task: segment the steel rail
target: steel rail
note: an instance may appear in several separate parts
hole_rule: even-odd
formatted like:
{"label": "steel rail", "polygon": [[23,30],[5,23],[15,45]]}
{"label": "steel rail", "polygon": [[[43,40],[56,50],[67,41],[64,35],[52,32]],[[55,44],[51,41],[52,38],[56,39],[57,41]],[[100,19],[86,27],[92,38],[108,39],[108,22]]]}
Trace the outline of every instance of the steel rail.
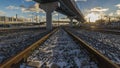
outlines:
{"label": "steel rail", "polygon": [[120,68],[117,64],[114,63],[102,54],[96,50],[91,46],[84,41],[79,37],[74,34],[70,31],[66,29],[65,30],[66,32],[76,40],[89,52],[91,53],[89,54],[91,54],[96,58],[99,63],[98,66],[99,64],[100,68]]}
{"label": "steel rail", "polygon": [[17,65],[17,63],[18,63],[22,60],[27,58],[35,48],[36,48],[46,40],[55,32],[58,30],[56,29],[54,29],[54,30],[46,35],[36,42],[34,43],[24,50],[16,55],[10,58],[1,64],[0,63],[0,68],[12,68],[12,65]]}

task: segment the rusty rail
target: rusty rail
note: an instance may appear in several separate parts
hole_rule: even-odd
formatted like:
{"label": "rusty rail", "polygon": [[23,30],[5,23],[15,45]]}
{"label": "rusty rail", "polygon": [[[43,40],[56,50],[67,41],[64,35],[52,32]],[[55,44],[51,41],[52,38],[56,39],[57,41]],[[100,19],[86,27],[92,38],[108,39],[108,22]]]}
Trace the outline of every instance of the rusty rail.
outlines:
{"label": "rusty rail", "polygon": [[91,54],[96,58],[99,63],[98,66],[99,64],[100,68],[120,68],[117,64],[114,63],[102,54],[96,50],[91,46],[84,41],[82,39],[75,35],[71,32],[69,30],[65,29],[66,32],[76,40],[89,52],[91,53],[89,54]]}
{"label": "rusty rail", "polygon": [[54,29],[54,30],[45,36],[41,38],[41,39],[34,43],[24,50],[18,54],[13,57],[10,58],[1,64],[0,63],[0,68],[12,68],[12,65],[17,65],[17,63],[18,63],[22,60],[27,58],[33,50],[39,46],[41,44],[53,34],[57,29]]}

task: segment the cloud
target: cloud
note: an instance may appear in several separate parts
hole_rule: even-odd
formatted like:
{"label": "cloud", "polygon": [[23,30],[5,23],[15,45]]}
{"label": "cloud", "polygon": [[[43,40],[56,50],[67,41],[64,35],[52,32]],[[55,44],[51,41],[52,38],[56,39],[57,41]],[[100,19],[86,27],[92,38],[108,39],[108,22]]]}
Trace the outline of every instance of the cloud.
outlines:
{"label": "cloud", "polygon": [[[96,7],[93,7],[95,8],[87,9],[85,10],[86,14],[85,15],[86,20],[89,21],[90,19],[91,22],[95,22],[97,20],[101,19],[101,15],[102,17],[106,15],[105,12],[109,10],[109,8]],[[109,15],[114,15],[112,13]]]}
{"label": "cloud", "polygon": [[53,16],[58,16],[58,14],[54,14]]}
{"label": "cloud", "polygon": [[115,14],[111,12],[110,14],[109,12],[109,16],[113,16]]}
{"label": "cloud", "polygon": [[39,4],[37,3],[34,5],[32,5],[28,7],[26,7],[23,5],[20,6],[22,11],[22,12],[26,13],[27,12],[35,12],[40,13],[38,12],[46,13],[41,9],[39,8]]}
{"label": "cloud", "polygon": [[100,14],[98,15],[104,16],[106,11],[108,11],[110,9],[108,8],[96,7],[89,9],[84,9],[84,12],[85,16],[91,13]]}
{"label": "cloud", "polygon": [[84,17],[86,18],[88,22],[90,21],[91,22],[95,22],[95,21],[100,19],[100,15],[93,12]]}
{"label": "cloud", "polygon": [[0,15],[5,15],[6,13],[5,12],[0,10]]}
{"label": "cloud", "polygon": [[32,14],[27,15],[30,17],[35,16]]}
{"label": "cloud", "polygon": [[15,10],[13,9],[18,9],[20,8],[15,6],[9,5],[10,6],[6,7],[6,9]]}
{"label": "cloud", "polygon": [[25,0],[26,2],[30,2],[34,0]]}
{"label": "cloud", "polygon": [[118,4],[114,6],[116,6],[116,7],[120,8],[120,4]]}
{"label": "cloud", "polygon": [[20,18],[25,18],[27,17],[23,16],[19,15]]}
{"label": "cloud", "polygon": [[46,16],[41,16],[41,18],[46,19]]}
{"label": "cloud", "polygon": [[108,8],[96,7],[89,9],[85,9],[84,12],[85,12],[85,16],[91,13],[100,14],[98,15],[104,16],[106,11],[108,11],[110,9]]}
{"label": "cloud", "polygon": [[53,16],[58,16],[58,12],[54,11],[53,14]]}
{"label": "cloud", "polygon": [[94,8],[93,8],[89,11],[94,12],[104,12],[109,10],[109,8],[104,8],[100,7],[96,7]]}
{"label": "cloud", "polygon": [[120,10],[117,10],[116,13],[118,15],[120,15]]}
{"label": "cloud", "polygon": [[41,21],[45,21],[46,20],[46,16],[41,16],[40,19],[41,17]]}
{"label": "cloud", "polygon": [[21,8],[25,8],[25,6],[24,5],[20,5]]}
{"label": "cloud", "polygon": [[76,2],[81,1],[87,2],[86,1],[88,0],[75,0]]}

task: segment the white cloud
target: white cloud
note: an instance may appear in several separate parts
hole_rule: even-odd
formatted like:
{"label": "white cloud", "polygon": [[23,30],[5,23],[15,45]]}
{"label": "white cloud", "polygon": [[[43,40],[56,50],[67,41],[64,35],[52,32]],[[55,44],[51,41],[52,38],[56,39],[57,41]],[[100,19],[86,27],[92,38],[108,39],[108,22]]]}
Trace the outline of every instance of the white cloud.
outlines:
{"label": "white cloud", "polygon": [[108,11],[110,9],[108,8],[96,7],[89,9],[84,9],[84,11],[83,11],[85,14],[85,16],[91,13],[100,14],[102,16],[104,16],[106,11]]}
{"label": "white cloud", "polygon": [[91,22],[95,22],[95,21],[100,19],[100,14],[97,14],[93,12],[85,16],[85,17],[89,23],[89,20]]}
{"label": "white cloud", "polygon": [[37,3],[34,5],[32,5],[28,7],[25,7],[23,4],[21,7],[22,12],[26,13],[27,12],[38,12],[36,13],[40,12],[45,13],[42,9],[39,8],[39,4]]}
{"label": "white cloud", "polygon": [[35,16],[32,14],[27,15],[30,17]]}
{"label": "white cloud", "polygon": [[54,14],[53,16],[58,16],[58,14]]}
{"label": "white cloud", "polygon": [[11,9],[9,10],[18,9],[20,8],[15,6],[9,5],[9,6],[5,8],[7,9]]}
{"label": "white cloud", "polygon": [[[103,18],[106,14],[104,13],[110,9],[108,8],[96,7],[89,9],[85,9],[84,12],[86,13],[85,16],[85,17],[87,20],[87,21],[91,20],[89,21],[94,22],[97,20],[101,19],[101,15]],[[111,15],[113,15],[112,12]]]}
{"label": "white cloud", "polygon": [[94,8],[93,8],[89,11],[94,12],[104,12],[109,10],[109,8],[104,8],[100,7],[96,7]]}
{"label": "white cloud", "polygon": [[120,4],[118,4],[114,6],[116,6],[116,7],[120,8]]}
{"label": "white cloud", "polygon": [[46,16],[41,16],[41,18],[45,18],[46,20]]}
{"label": "white cloud", "polygon": [[53,16],[58,16],[58,12],[54,11],[56,12],[53,12]]}
{"label": "white cloud", "polygon": [[120,15],[120,10],[117,10],[116,13],[118,15]]}
{"label": "white cloud", "polygon": [[86,2],[88,0],[74,0],[77,1],[82,1]]}
{"label": "white cloud", "polygon": [[110,13],[109,16],[113,16],[114,14],[115,13]]}
{"label": "white cloud", "polygon": [[46,16],[41,16],[40,19],[41,17],[41,21],[45,21],[46,20]]}
{"label": "white cloud", "polygon": [[25,13],[30,12],[30,10],[26,8],[21,8],[22,12]]}
{"label": "white cloud", "polygon": [[31,2],[33,0],[24,0],[27,2]]}
{"label": "white cloud", "polygon": [[18,16],[21,18],[26,18],[23,16]]}
{"label": "white cloud", "polygon": [[0,15],[5,15],[6,13],[5,12],[0,10]]}

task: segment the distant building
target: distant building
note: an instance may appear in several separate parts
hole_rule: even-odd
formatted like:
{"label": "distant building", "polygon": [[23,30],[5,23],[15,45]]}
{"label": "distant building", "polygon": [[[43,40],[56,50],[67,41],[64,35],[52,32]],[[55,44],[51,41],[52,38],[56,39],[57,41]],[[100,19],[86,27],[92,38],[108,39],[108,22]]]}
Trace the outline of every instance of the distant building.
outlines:
{"label": "distant building", "polygon": [[14,17],[12,17],[0,16],[0,24],[1,24],[5,23],[3,24],[11,23],[22,23],[27,22],[31,22],[31,20],[29,19],[21,18],[17,18],[17,19]]}

